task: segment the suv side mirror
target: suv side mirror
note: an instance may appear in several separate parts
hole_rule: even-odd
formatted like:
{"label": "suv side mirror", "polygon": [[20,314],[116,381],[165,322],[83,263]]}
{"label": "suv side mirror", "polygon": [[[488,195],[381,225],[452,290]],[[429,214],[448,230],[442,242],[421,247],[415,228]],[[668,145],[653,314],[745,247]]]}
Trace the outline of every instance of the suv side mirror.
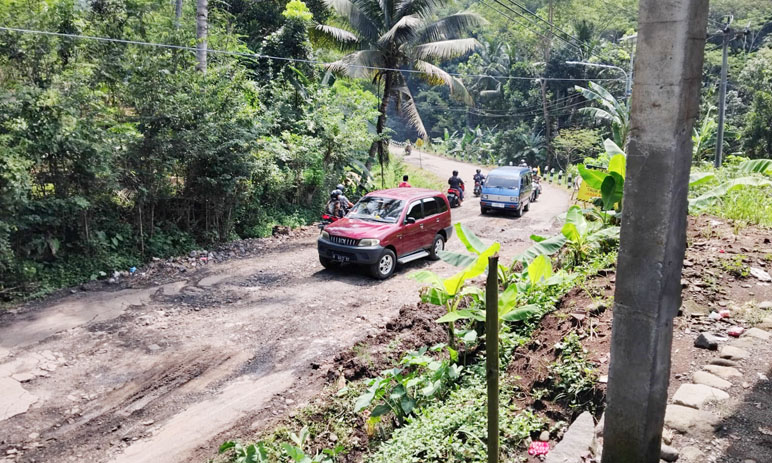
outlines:
{"label": "suv side mirror", "polygon": [[413,217],[407,217],[405,220],[405,224],[412,224],[416,223],[416,219]]}

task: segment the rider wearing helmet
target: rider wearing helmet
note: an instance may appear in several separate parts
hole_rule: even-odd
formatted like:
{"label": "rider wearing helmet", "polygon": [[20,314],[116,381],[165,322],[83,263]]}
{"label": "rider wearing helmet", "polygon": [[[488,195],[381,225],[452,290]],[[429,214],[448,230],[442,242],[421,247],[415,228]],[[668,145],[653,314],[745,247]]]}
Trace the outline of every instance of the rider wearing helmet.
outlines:
{"label": "rider wearing helmet", "polygon": [[341,203],[341,206],[346,212],[354,206],[344,194],[344,185],[339,183],[336,187],[336,191],[340,192],[339,193],[339,199]]}
{"label": "rider wearing helmet", "polygon": [[340,200],[339,190],[333,190],[330,195],[330,198],[325,208],[326,213],[332,216],[337,217],[341,217],[344,215]]}
{"label": "rider wearing helmet", "polygon": [[454,170],[451,177],[449,178],[448,183],[451,187],[459,192],[459,200],[463,201],[463,189],[460,187],[465,184],[458,175],[458,171]]}
{"label": "rider wearing helmet", "polygon": [[521,159],[519,166],[520,167],[528,167],[527,163],[526,163],[525,159]]}
{"label": "rider wearing helmet", "polygon": [[473,181],[481,183],[485,180],[485,176],[481,173],[481,169],[476,169],[476,173],[473,177]]}

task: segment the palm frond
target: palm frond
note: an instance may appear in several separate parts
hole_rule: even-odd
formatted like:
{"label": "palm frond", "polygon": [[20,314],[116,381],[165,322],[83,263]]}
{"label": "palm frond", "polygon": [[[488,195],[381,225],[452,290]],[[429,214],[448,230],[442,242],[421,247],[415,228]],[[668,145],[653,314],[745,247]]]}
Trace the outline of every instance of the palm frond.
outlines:
{"label": "palm frond", "polygon": [[422,17],[427,17],[434,11],[436,7],[443,3],[441,0],[393,0],[397,2],[395,9],[397,16],[399,17],[407,15],[418,15]]}
{"label": "palm frond", "polygon": [[468,105],[472,105],[473,101],[471,96],[461,81],[461,80],[447,73],[447,72],[432,64],[421,60],[417,60],[414,65],[415,69],[421,72],[420,76],[425,80],[432,85],[445,85],[449,87],[451,96],[463,101]]}
{"label": "palm frond", "polygon": [[414,128],[420,137],[424,139],[428,139],[428,135],[419,112],[415,104],[412,94],[406,85],[401,85],[393,88],[393,90],[397,95],[398,106],[397,107],[399,114],[406,119],[409,125]]}
{"label": "palm frond", "polygon": [[327,25],[319,24],[309,30],[309,34],[312,40],[316,44],[328,46],[332,46],[345,51],[356,49],[360,43],[360,39],[353,33],[344,29]]}
{"label": "palm frond", "polygon": [[443,40],[456,39],[468,32],[475,27],[481,26],[488,23],[484,18],[476,13],[468,12],[461,12],[443,18],[433,23],[427,25],[416,34],[416,43],[434,42]]}
{"label": "palm frond", "polygon": [[416,31],[419,28],[424,24],[424,20],[414,15],[409,15],[403,17],[388,31],[381,36],[378,41],[378,46],[385,47],[391,44],[401,44],[410,41],[415,37]]}
{"label": "palm frond", "polygon": [[441,60],[454,58],[462,56],[480,47],[479,43],[476,39],[470,38],[464,39],[456,39],[432,42],[426,43],[415,47],[411,50],[411,54],[417,58],[422,60],[429,59],[439,59]]}
{"label": "palm frond", "polygon": [[355,3],[350,0],[323,0],[325,4],[346,19],[352,28],[356,30],[359,36],[373,43],[377,40],[379,35],[378,28],[371,18],[360,9]]}
{"label": "palm frond", "polygon": [[382,53],[378,50],[362,50],[351,53],[336,61],[327,65],[326,68],[332,72],[355,78],[371,78],[377,71],[374,67],[385,67],[385,59]]}

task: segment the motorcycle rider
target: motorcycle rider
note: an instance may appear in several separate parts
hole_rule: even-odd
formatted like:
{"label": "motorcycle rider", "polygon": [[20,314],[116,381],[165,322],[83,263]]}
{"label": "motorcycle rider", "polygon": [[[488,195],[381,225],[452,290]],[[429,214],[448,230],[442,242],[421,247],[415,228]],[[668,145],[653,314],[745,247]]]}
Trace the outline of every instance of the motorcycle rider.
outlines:
{"label": "motorcycle rider", "polygon": [[340,199],[340,195],[338,194],[338,190],[333,190],[330,195],[330,199],[325,207],[325,212],[329,215],[335,217],[343,217],[343,211]]}
{"label": "motorcycle rider", "polygon": [[521,159],[520,162],[519,167],[528,167],[527,163],[526,163],[525,159]]}
{"label": "motorcycle rider", "polygon": [[463,201],[463,191],[462,187],[464,184],[463,180],[458,176],[458,171],[454,170],[451,177],[449,178],[448,183],[450,187],[458,191],[459,195],[459,201]]}
{"label": "motorcycle rider", "polygon": [[473,180],[482,184],[485,179],[485,174],[484,176],[481,172],[481,169],[476,169],[476,173],[473,177]]}
{"label": "motorcycle rider", "polygon": [[341,206],[346,213],[355,205],[344,195],[344,185],[339,183],[336,187],[337,192],[338,190],[339,199],[341,202]]}

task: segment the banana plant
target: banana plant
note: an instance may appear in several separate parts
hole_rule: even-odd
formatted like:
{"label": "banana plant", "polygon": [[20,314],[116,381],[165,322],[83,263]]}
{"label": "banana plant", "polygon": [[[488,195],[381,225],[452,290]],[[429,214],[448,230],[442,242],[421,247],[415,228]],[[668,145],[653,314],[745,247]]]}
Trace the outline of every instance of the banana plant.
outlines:
{"label": "banana plant", "polygon": [[[448,313],[456,312],[460,302],[469,290],[464,291],[464,286],[467,281],[480,275],[488,268],[488,257],[492,256],[500,250],[499,242],[494,242],[477,255],[463,261],[463,270],[448,278],[444,279],[430,271],[426,270],[415,272],[409,276],[420,282],[429,283],[428,287],[423,290],[421,294],[422,301],[436,305],[446,307]],[[454,326],[451,322],[448,326],[450,348],[455,349],[455,333]],[[460,224],[457,224],[455,229],[459,229]]]}
{"label": "banana plant", "polygon": [[610,158],[607,171],[602,171],[588,168],[582,164],[578,165],[578,170],[583,180],[588,186],[601,192],[601,208],[605,211],[617,209],[615,210],[621,210],[624,182],[626,171],[626,155],[618,145],[610,139],[605,139],[604,146],[607,154]]}
{"label": "banana plant", "polygon": [[588,221],[584,216],[582,209],[577,206],[572,206],[566,214],[566,221],[561,230],[561,234],[566,238],[566,245],[573,259],[573,264],[578,264],[587,258],[591,252],[599,248],[604,241],[619,239],[619,226],[604,226],[603,221]]}
{"label": "banana plant", "polygon": [[[772,181],[765,178],[753,175],[754,174],[761,174],[767,176],[772,176],[772,160],[768,159],[756,159],[742,162],[736,169],[736,173],[746,175],[744,176],[725,181],[715,187],[695,198],[689,198],[689,205],[690,209],[697,210],[710,206],[723,196],[734,190],[747,186],[772,186]],[[689,187],[692,188],[709,182],[717,178],[713,172],[695,172],[690,175]]]}

